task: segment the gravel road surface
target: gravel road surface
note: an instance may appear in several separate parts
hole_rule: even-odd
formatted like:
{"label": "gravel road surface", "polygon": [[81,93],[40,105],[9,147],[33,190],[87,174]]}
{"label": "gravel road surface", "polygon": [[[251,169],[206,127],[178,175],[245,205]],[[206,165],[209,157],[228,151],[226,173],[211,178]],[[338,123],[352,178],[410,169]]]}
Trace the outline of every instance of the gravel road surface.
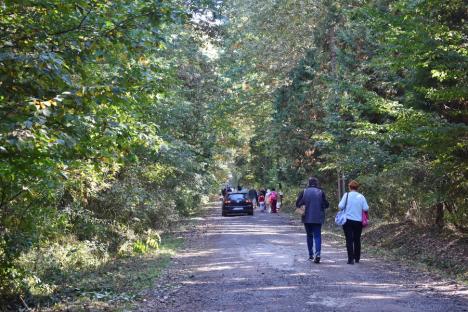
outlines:
{"label": "gravel road surface", "polygon": [[344,241],[327,232],[322,239],[322,260],[319,265],[308,261],[305,235],[302,225],[288,216],[255,212],[254,216],[221,217],[218,203],[213,203],[205,218],[200,218],[196,229],[189,233],[188,245],[173,259],[173,263],[152,291],[146,293],[146,298],[139,307],[140,311],[348,311],[468,311],[468,289],[462,285],[411,269],[402,264],[369,257],[364,249],[360,264],[348,265]]}

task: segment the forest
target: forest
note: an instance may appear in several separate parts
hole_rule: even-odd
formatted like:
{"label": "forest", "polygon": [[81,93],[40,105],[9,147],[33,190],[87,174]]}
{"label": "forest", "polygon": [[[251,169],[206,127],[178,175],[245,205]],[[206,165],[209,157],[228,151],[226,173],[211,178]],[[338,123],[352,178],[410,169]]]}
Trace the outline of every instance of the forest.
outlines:
{"label": "forest", "polygon": [[420,226],[466,230],[468,199],[468,56],[466,3],[461,0],[172,0],[28,0],[16,1],[2,0],[0,10],[0,306],[13,303],[29,307],[60,299],[54,295],[72,270],[99,267],[120,258],[137,256],[159,249],[162,233],[176,222],[197,213],[201,205],[231,177],[234,183],[259,187],[280,185],[293,198],[311,175],[317,176],[336,204],[339,180],[358,179],[376,218],[397,221],[409,220]]}

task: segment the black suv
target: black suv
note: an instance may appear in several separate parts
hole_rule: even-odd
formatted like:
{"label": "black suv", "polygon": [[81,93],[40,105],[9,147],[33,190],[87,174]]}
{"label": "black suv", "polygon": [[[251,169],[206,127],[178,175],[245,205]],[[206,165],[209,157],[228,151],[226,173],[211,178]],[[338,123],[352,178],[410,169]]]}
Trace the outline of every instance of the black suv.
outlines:
{"label": "black suv", "polygon": [[222,216],[226,216],[229,214],[247,213],[249,215],[253,215],[253,206],[252,202],[248,197],[247,192],[232,192],[228,193],[224,199],[222,207]]}

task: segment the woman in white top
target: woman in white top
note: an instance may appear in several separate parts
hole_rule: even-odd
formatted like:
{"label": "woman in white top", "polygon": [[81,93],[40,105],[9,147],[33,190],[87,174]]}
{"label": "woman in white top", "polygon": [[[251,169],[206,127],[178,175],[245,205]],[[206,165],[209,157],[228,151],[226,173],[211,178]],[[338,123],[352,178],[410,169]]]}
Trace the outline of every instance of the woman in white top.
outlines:
{"label": "woman in white top", "polygon": [[339,204],[339,208],[346,211],[346,218],[347,220],[343,227],[346,239],[346,243],[348,258],[348,264],[359,263],[360,259],[361,249],[362,218],[363,211],[368,211],[369,208],[365,197],[357,191],[359,187],[359,183],[355,180],[351,180],[348,185],[349,189],[349,193],[345,193]]}
{"label": "woman in white top", "polygon": [[265,197],[265,202],[266,208],[269,214],[270,212],[271,214],[271,198],[270,200],[271,190],[269,189],[267,189]]}

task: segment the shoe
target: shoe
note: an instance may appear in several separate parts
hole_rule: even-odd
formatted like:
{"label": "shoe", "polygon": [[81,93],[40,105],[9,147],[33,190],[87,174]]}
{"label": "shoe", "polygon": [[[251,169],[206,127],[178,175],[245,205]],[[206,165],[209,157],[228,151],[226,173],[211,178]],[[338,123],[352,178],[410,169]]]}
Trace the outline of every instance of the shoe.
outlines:
{"label": "shoe", "polygon": [[360,260],[359,259],[355,259],[355,263],[359,263]]}
{"label": "shoe", "polygon": [[314,256],[309,256],[308,260],[310,261],[314,261]]}
{"label": "shoe", "polygon": [[315,263],[317,264],[320,263],[320,256],[316,256],[314,262]]}
{"label": "shoe", "polygon": [[354,263],[354,261],[352,260],[348,260],[347,264],[349,264],[353,265]]}

